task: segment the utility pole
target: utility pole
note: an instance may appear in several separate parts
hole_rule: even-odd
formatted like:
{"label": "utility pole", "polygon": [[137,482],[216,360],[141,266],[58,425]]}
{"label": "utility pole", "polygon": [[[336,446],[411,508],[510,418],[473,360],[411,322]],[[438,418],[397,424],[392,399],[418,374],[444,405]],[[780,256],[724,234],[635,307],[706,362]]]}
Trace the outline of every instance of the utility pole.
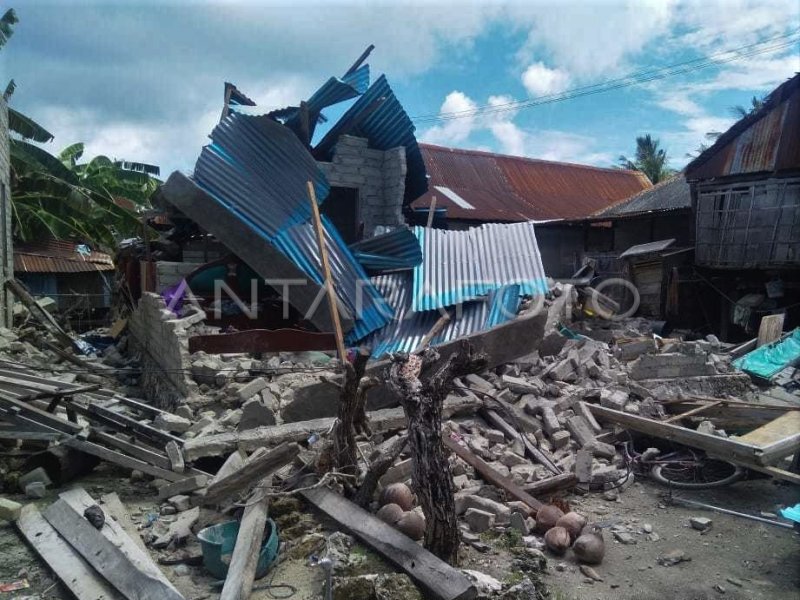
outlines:
{"label": "utility pole", "polygon": [[6,287],[6,281],[14,278],[13,263],[11,192],[10,185],[10,155],[8,125],[8,113],[6,100],[0,96],[0,325],[9,328],[13,325],[13,302],[12,297]]}

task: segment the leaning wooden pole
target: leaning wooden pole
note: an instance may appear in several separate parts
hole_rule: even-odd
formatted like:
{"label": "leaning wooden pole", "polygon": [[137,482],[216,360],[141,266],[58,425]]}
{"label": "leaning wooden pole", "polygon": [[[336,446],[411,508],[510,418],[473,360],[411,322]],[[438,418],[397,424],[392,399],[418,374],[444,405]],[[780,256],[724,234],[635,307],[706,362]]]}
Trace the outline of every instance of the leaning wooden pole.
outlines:
{"label": "leaning wooden pole", "polygon": [[343,365],[346,360],[346,354],[340,318],[330,268],[324,231],[321,220],[314,187],[313,182],[307,181],[307,187],[312,209],[312,217],[318,242],[321,260],[322,272],[327,292],[327,297],[336,340],[338,354]]}

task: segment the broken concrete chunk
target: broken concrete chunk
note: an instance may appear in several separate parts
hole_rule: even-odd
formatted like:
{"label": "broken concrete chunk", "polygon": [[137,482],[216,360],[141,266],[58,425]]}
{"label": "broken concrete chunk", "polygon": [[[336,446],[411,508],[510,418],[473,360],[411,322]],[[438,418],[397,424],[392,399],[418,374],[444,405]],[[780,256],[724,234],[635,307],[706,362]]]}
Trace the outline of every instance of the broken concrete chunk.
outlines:
{"label": "broken concrete chunk", "polygon": [[19,514],[22,508],[22,505],[9,499],[0,497],[0,519],[8,521],[14,521],[19,518]]}
{"label": "broken concrete chunk", "polygon": [[511,513],[510,522],[510,527],[516,530],[523,536],[527,536],[529,532],[526,516],[518,512]]}
{"label": "broken concrete chunk", "polygon": [[704,517],[691,517],[689,521],[692,528],[697,529],[695,530],[703,531],[711,527],[712,523],[713,523],[711,519]]}
{"label": "broken concrete chunk", "polygon": [[242,386],[237,393],[240,400],[244,402],[260,392],[268,386],[269,382],[262,377],[259,377]]}
{"label": "broken concrete chunk", "polygon": [[628,395],[625,391],[606,388],[601,390],[600,405],[604,407],[620,411],[624,410],[625,405],[628,400]]}
{"label": "broken concrete chunk", "polygon": [[24,491],[26,496],[33,499],[39,499],[43,498],[46,494],[46,487],[44,483],[40,481],[34,481],[25,485]]}
{"label": "broken concrete chunk", "polygon": [[28,484],[35,482],[41,482],[45,487],[52,484],[52,482],[47,473],[43,467],[38,467],[21,476],[18,479],[18,485],[20,489],[24,490]]}
{"label": "broken concrete chunk", "polygon": [[474,508],[468,508],[464,515],[464,518],[473,533],[482,533],[487,531],[493,527],[496,519],[495,515],[489,512]]}
{"label": "broken concrete chunk", "polygon": [[153,425],[158,428],[171,433],[183,433],[187,431],[192,427],[192,423],[189,419],[168,413],[159,413],[153,422]]}
{"label": "broken concrete chunk", "polygon": [[259,396],[251,398],[244,403],[241,410],[241,416],[238,426],[238,431],[243,431],[262,426],[276,425],[276,419],[272,410]]}
{"label": "broken concrete chunk", "polygon": [[468,509],[473,508],[489,512],[495,515],[498,523],[507,523],[510,517],[511,511],[505,504],[486,498],[472,494],[465,494],[456,494],[455,499],[456,513],[459,515],[464,514]]}

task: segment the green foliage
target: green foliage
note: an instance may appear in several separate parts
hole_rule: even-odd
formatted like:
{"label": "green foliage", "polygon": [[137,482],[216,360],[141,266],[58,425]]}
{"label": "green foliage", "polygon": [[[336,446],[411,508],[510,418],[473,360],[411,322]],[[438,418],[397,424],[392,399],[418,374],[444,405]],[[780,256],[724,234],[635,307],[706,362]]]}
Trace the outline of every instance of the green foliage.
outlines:
{"label": "green foliage", "polygon": [[761,109],[765,105],[766,98],[759,98],[756,96],[752,96],[750,107],[739,105],[734,106],[729,109],[732,115],[738,119],[740,119]]}
{"label": "green foliage", "polygon": [[141,223],[137,213],[149,207],[149,199],[160,182],[146,174],[124,170],[105,156],[98,156],[85,163],[78,162],[83,153],[83,144],[74,144],[67,147],[56,157],[39,147],[23,140],[13,139],[11,143],[12,197],[15,237],[22,241],[35,239],[45,236],[59,239],[77,238],[106,249],[112,249],[120,238],[141,235]]}
{"label": "green foliage", "polygon": [[0,49],[5,46],[9,39],[14,33],[13,25],[17,23],[18,19],[14,10],[15,9],[8,9],[2,17],[0,17]]}
{"label": "green foliage", "polygon": [[19,135],[25,139],[30,139],[39,142],[47,142],[52,140],[54,136],[40,125],[30,118],[9,107],[8,110],[8,122],[9,130]]}
{"label": "green foliage", "polygon": [[636,137],[636,150],[635,159],[631,160],[622,154],[619,158],[619,165],[621,168],[639,171],[643,172],[650,180],[654,184],[666,179],[675,173],[667,167],[668,158],[665,150],[660,147],[660,140],[652,138],[650,134]]}

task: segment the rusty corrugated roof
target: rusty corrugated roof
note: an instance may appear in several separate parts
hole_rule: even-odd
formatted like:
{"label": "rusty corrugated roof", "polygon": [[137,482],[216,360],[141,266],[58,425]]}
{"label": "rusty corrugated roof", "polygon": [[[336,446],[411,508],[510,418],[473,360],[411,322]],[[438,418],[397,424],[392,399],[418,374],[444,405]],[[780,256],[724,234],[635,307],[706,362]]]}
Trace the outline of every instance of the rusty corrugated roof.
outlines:
{"label": "rusty corrugated roof", "polygon": [[430,206],[432,195],[437,197],[437,207],[447,207],[448,218],[467,220],[513,222],[585,217],[650,187],[650,182],[642,173],[619,169],[607,169],[590,166],[503,155],[480,151],[455,149],[425,144],[419,144],[430,179],[428,192],[413,202],[413,208],[426,208]]}
{"label": "rusty corrugated roof", "polygon": [[753,112],[738,121],[718,138],[716,142],[697,157],[685,168],[686,178],[691,181],[723,176],[751,173],[784,171],[800,169],[800,74],[797,74],[771,92],[760,109]]}
{"label": "rusty corrugated roof", "polygon": [[594,213],[598,216],[616,216],[668,211],[684,209],[691,209],[691,203],[690,188],[682,172],[658,183],[650,188],[642,191],[633,196]]}
{"label": "rusty corrugated roof", "polygon": [[18,273],[75,273],[101,271],[110,271],[115,269],[112,257],[108,254],[92,250],[87,253],[88,247],[74,242],[57,240],[48,240],[22,244],[14,246],[14,271]]}

